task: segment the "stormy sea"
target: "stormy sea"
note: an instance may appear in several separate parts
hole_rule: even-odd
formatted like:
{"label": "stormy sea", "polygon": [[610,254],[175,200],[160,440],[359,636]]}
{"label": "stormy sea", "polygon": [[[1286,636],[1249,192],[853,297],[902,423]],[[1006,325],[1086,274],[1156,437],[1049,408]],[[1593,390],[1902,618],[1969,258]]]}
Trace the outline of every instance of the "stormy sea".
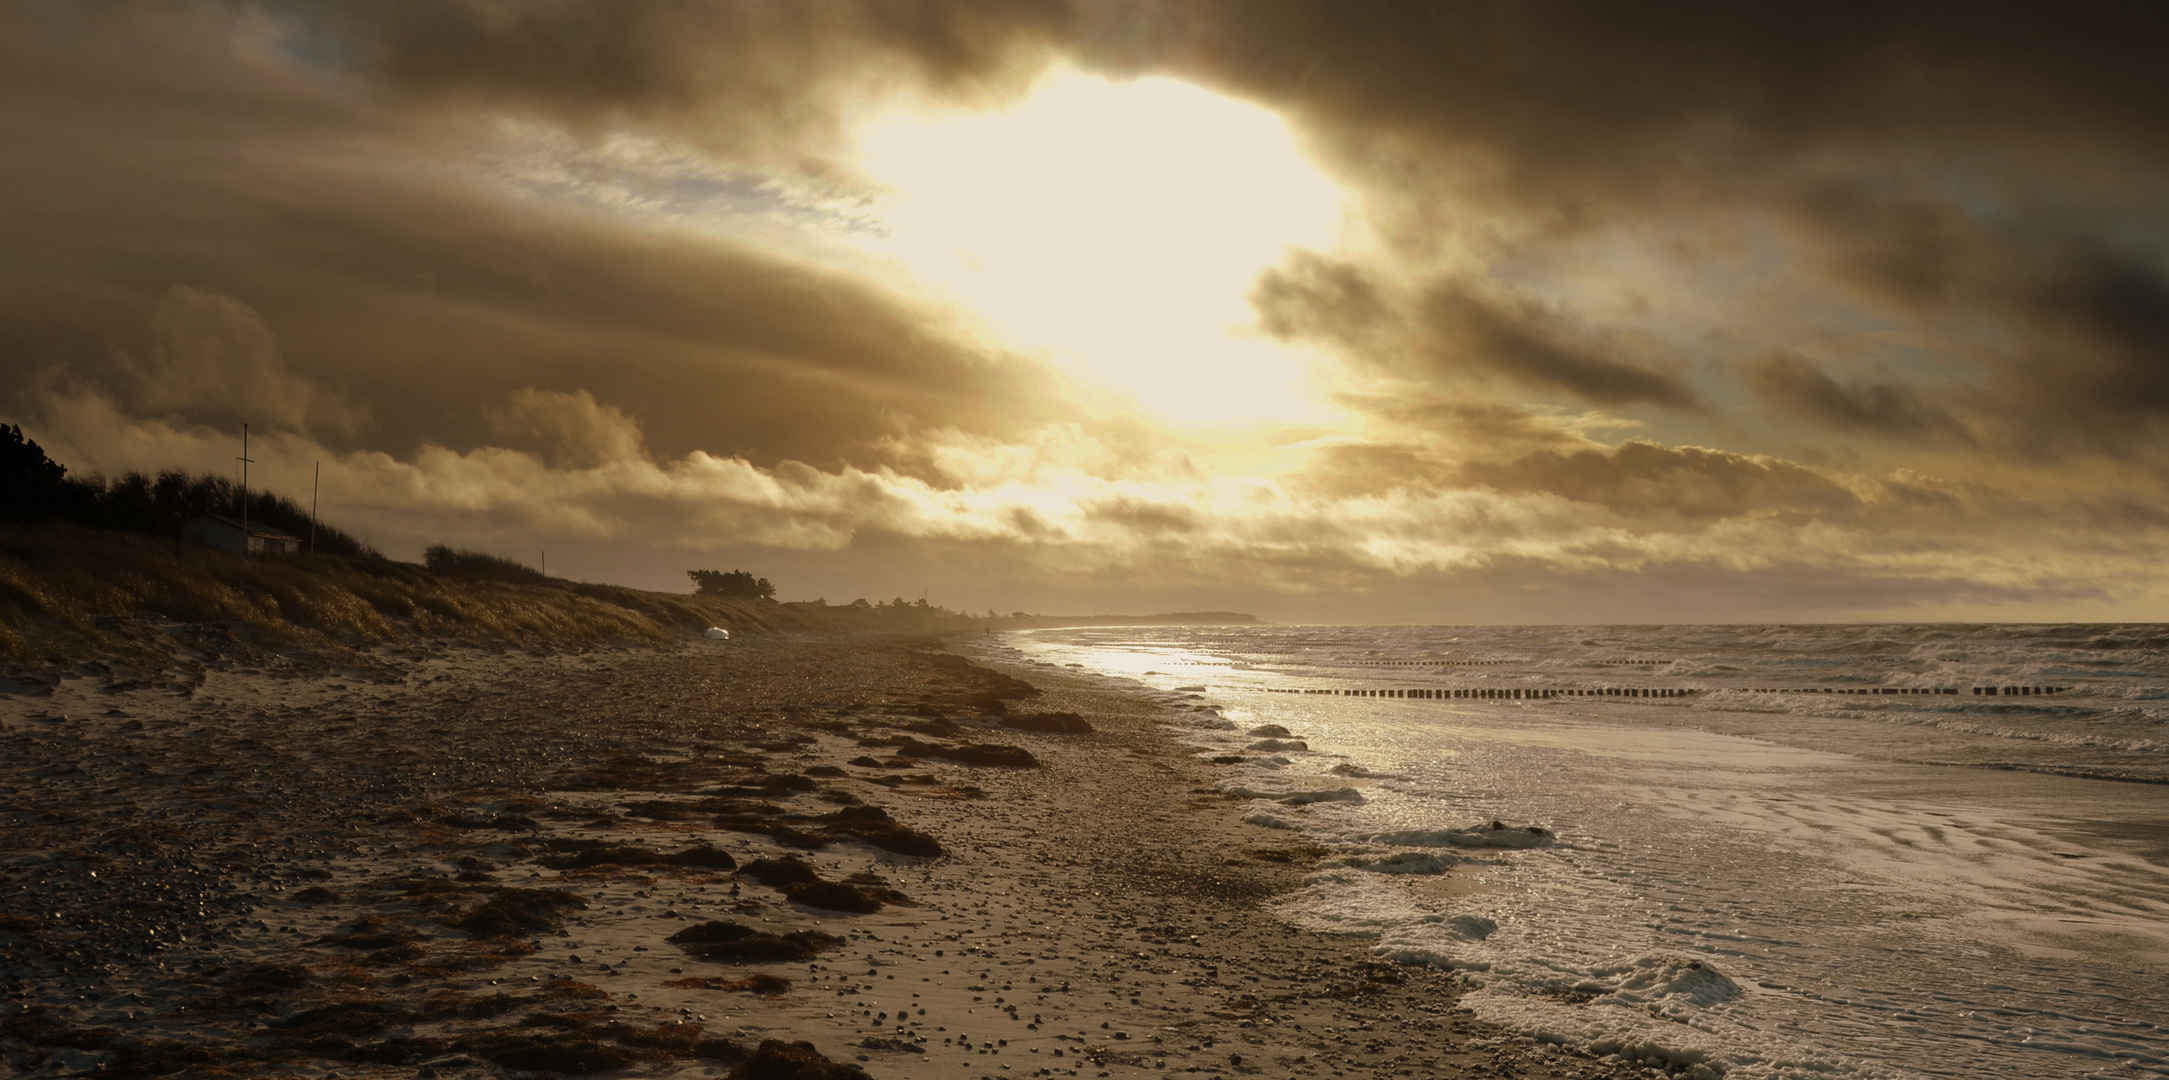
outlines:
{"label": "stormy sea", "polygon": [[1296,926],[1369,936],[1380,959],[1458,969],[1475,986],[1462,1003],[1482,1017],[1548,1041],[1700,1077],[2169,1077],[2169,626],[1773,626],[1197,627],[1047,630],[1012,634],[1006,644],[1034,662],[1095,672],[1191,703],[1186,739],[1222,766],[1231,811],[1259,828],[1310,840],[1317,867],[1277,913]]}

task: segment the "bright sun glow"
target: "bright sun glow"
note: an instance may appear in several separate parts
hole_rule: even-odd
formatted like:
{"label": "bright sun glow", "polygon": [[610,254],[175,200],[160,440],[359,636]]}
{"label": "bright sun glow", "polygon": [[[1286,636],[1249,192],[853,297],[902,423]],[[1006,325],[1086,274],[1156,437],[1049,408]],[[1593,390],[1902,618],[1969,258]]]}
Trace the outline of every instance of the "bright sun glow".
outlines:
{"label": "bright sun glow", "polygon": [[1305,390],[1306,359],[1247,330],[1256,320],[1246,297],[1260,270],[1281,260],[1291,245],[1323,250],[1336,244],[1343,220],[1343,195],[1300,151],[1286,123],[1269,111],[1174,80],[1108,81],[1065,71],[1050,77],[1010,112],[968,116],[891,118],[868,129],[859,145],[864,170],[895,193],[879,216],[889,233],[879,246],[976,312],[1011,344],[1132,395],[1169,420],[1200,426],[1319,416],[1323,405]]}

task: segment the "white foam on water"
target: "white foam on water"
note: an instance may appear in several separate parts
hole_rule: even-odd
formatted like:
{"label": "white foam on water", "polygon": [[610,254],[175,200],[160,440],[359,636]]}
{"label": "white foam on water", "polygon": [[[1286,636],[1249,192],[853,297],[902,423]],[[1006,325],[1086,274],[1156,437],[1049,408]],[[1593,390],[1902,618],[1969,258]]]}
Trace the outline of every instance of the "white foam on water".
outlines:
{"label": "white foam on water", "polygon": [[1339,861],[1340,865],[1376,873],[1433,875],[1446,873],[1454,861],[1429,852],[1394,852],[1377,858],[1361,855],[1344,856]]}
{"label": "white foam on water", "polygon": [[1253,800],[1270,800],[1288,806],[1301,806],[1323,802],[1342,802],[1359,803],[1365,801],[1363,795],[1351,786],[1328,789],[1261,791],[1238,785],[1231,785],[1220,788],[1224,793],[1237,798]]}
{"label": "white foam on water", "polygon": [[[1801,1080],[1842,1077],[1870,1080],[1910,1080],[1920,1073],[1840,1055],[1818,1047],[1773,1036],[1713,1015],[1690,990],[1681,994],[1609,993],[1584,1002],[1553,1000],[1487,985],[1464,997],[1461,1004],[1481,1019],[1551,1042],[1654,1067],[1680,1070],[1695,1078],[1742,1080]],[[1634,999],[1652,995],[1656,1002],[1645,1007]],[[1705,968],[1711,982],[1730,982]]]}
{"label": "white foam on water", "polygon": [[1511,827],[1495,822],[1490,825],[1480,825],[1463,828],[1421,829],[1374,833],[1363,838],[1373,843],[1425,847],[1445,846],[1467,848],[1523,849],[1545,846],[1554,842],[1553,835],[1539,827]]}
{"label": "white foam on water", "polygon": [[1407,892],[1387,877],[1355,867],[1330,866],[1307,875],[1303,887],[1278,901],[1274,912],[1295,926],[1323,932],[1377,936],[1394,928],[1425,920],[1446,918],[1413,905]]}

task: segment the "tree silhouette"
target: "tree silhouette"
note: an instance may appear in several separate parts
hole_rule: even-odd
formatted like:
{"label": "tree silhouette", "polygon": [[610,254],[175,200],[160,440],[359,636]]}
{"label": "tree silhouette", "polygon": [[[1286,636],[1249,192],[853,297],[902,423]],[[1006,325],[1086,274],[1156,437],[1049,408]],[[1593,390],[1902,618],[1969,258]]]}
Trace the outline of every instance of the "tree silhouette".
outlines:
{"label": "tree silhouette", "polygon": [[690,570],[686,572],[696,585],[697,594],[747,598],[774,599],[775,587],[765,578],[757,578],[750,573],[742,570],[723,572],[711,570]]}
{"label": "tree silhouette", "polygon": [[42,520],[59,514],[67,491],[66,468],[52,460],[38,443],[25,437],[19,425],[0,425],[0,520],[23,522]]}

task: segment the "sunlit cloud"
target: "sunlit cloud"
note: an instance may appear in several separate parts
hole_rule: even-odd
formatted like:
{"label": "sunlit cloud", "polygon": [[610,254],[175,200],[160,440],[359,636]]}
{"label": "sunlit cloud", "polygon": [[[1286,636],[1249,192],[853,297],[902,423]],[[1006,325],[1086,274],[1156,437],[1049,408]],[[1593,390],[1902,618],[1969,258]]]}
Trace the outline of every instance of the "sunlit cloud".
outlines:
{"label": "sunlit cloud", "polygon": [[1114,81],[1057,67],[1016,104],[995,113],[886,115],[869,123],[855,146],[854,162],[885,191],[875,213],[885,232],[870,249],[895,257],[1014,347],[1132,396],[1158,418],[1190,425],[1330,416],[1307,352],[1257,335],[1247,293],[1255,278],[1294,248],[1330,249],[1350,225],[1345,195],[1304,153],[1285,119],[1267,110],[1167,77]]}
{"label": "sunlit cloud", "polygon": [[[2087,495],[2034,503],[1988,488],[1901,472],[1871,477],[1704,449],[1630,442],[1617,451],[1539,452],[1468,482],[1347,495],[1264,478],[1145,467],[1075,426],[1053,425],[1020,442],[998,443],[952,430],[917,433],[918,452],[956,470],[937,480],[880,467],[823,469],[788,460],[772,467],[701,451],[665,459],[648,452],[636,420],[589,394],[517,391],[492,412],[504,429],[543,433],[540,449],[421,447],[409,455],[330,449],[303,431],[276,431],[253,446],[256,480],[291,491],[321,463],[332,519],[369,521],[372,537],[401,553],[449,538],[508,551],[593,542],[690,559],[725,546],[838,556],[870,541],[972,548],[982,572],[1063,581],[1072,588],[1205,588],[1241,592],[1280,606],[1325,597],[1443,587],[1450,606],[1453,582],[1615,578],[1674,573],[1798,576],[1849,587],[1823,600],[1824,610],[1843,611],[1873,582],[1883,605],[1909,606],[1957,597],[2133,603],[2169,593],[2169,547],[2162,535],[2105,537],[2098,526],[2130,510]],[[50,395],[35,422],[57,452],[103,472],[183,466],[216,472],[231,465],[233,434],[174,421],[135,418],[97,388],[79,388]],[[1554,606],[1517,609],[1522,617],[1571,611]]]}

